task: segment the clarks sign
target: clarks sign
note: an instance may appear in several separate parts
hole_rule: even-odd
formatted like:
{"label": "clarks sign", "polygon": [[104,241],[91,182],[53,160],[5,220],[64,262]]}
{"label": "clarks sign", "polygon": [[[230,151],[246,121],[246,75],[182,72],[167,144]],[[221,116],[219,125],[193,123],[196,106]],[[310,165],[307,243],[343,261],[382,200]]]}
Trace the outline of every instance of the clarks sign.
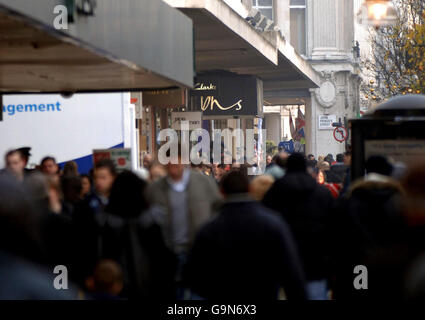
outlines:
{"label": "clarks sign", "polygon": [[262,112],[263,98],[262,82],[258,78],[251,76],[244,76],[223,74],[210,74],[197,77],[195,84],[194,90],[191,91],[192,101],[194,104],[194,110],[202,111],[204,117],[207,116],[261,116]]}

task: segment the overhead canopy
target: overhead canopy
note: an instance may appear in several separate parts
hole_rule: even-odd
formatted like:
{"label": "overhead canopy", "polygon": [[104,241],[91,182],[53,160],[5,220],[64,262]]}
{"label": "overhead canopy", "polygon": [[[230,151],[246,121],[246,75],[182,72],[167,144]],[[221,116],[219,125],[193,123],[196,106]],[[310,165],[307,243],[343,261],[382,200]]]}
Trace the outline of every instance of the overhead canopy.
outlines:
{"label": "overhead canopy", "polygon": [[263,80],[265,100],[273,97],[273,104],[278,104],[286,99],[280,90],[295,89],[302,89],[303,94],[309,93],[308,89],[318,87],[320,81],[318,75],[304,59],[296,53],[293,47],[288,43],[276,32],[268,33],[259,33],[240,15],[221,0],[164,0],[170,5],[178,8],[193,20],[195,36],[195,50],[196,72],[203,72],[217,70],[224,70],[242,74],[256,75]]}
{"label": "overhead canopy", "polygon": [[160,0],[98,0],[94,15],[90,16],[75,14],[75,21],[69,24],[69,30],[58,30],[54,28],[54,19],[59,14],[54,14],[55,6],[65,4],[60,0],[0,0],[0,92],[8,93],[29,92],[64,92],[121,91],[193,86],[193,30],[191,20],[183,14]]}

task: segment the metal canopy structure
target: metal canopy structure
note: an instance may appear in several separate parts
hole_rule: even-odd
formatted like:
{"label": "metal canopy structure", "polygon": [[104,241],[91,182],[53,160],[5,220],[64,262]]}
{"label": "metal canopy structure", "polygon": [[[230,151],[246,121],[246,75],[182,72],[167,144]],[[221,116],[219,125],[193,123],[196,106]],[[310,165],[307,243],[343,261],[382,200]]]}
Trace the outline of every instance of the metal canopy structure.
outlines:
{"label": "metal canopy structure", "polygon": [[298,90],[303,89],[303,94],[308,93],[308,88],[317,88],[321,82],[319,76],[314,70],[304,59],[295,52],[294,48],[277,33],[260,33],[247,23],[244,18],[230,8],[227,4],[219,0],[201,0],[197,1],[187,0],[164,0],[169,4],[179,9],[193,20],[195,36],[195,50],[196,72],[203,72],[217,70],[224,70],[240,74],[256,75],[263,80],[265,100],[270,100],[274,105],[282,104],[292,97],[282,94],[281,90]]}
{"label": "metal canopy structure", "polygon": [[193,86],[193,33],[192,22],[183,14],[160,0],[99,0],[93,16],[76,15],[68,30],[58,30],[54,28],[54,8],[66,2],[58,0],[0,0],[0,92],[7,93],[52,92],[92,92],[123,91],[178,87],[189,88]]}

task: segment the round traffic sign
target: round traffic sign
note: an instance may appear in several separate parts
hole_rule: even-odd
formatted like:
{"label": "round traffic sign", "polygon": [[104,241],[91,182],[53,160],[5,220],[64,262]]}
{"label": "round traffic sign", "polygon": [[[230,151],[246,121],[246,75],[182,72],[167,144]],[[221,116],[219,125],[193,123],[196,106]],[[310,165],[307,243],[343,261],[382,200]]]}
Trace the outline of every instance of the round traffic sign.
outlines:
{"label": "round traffic sign", "polygon": [[341,143],[347,140],[348,136],[348,133],[346,128],[344,127],[336,127],[333,133],[335,140]]}

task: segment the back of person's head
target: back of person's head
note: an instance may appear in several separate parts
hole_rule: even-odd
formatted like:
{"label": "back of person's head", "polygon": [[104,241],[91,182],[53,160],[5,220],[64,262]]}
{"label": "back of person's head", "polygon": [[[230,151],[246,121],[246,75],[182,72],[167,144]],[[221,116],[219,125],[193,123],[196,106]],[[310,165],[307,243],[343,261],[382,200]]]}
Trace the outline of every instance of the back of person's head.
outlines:
{"label": "back of person's head", "polygon": [[344,162],[344,154],[337,154],[336,156],[336,160],[339,164],[340,163]]}
{"label": "back of person's head", "polygon": [[86,281],[87,286],[90,291],[97,293],[105,294],[109,294],[115,296],[119,295],[123,288],[123,273],[122,269],[119,264],[112,260],[105,259],[98,262],[94,270],[93,276]]}
{"label": "back of person's head", "polygon": [[68,161],[70,162],[66,162],[63,169],[63,176],[77,176],[79,175],[78,168],[78,164],[74,161]]}
{"label": "back of person's head", "polygon": [[306,160],[303,154],[299,153],[294,153],[288,158],[286,168],[287,166],[287,172],[290,173],[306,172],[307,168]]}
{"label": "back of person's head", "polygon": [[248,176],[243,172],[239,170],[235,171],[231,171],[225,174],[222,178],[220,182],[220,189],[224,195],[230,195],[234,194],[249,193],[249,181]]}
{"label": "back of person's head", "polygon": [[80,199],[81,195],[82,185],[81,177],[79,176],[68,174],[69,175],[64,175],[61,179],[61,187],[64,199],[66,201],[70,203],[77,203]]}
{"label": "back of person's head", "polygon": [[311,168],[312,169],[316,168],[317,164],[317,160],[308,160],[306,161],[307,167],[307,168]]}
{"label": "back of person's head", "polygon": [[374,173],[380,174],[386,176],[391,176],[391,174],[393,170],[392,166],[389,162],[386,157],[377,155],[378,156],[371,156],[367,159],[365,167],[367,174]]}
{"label": "back of person's head", "polygon": [[264,196],[274,183],[274,178],[268,175],[262,175],[255,177],[251,182],[250,186],[250,190],[253,197],[258,201],[262,201],[264,197]]}
{"label": "back of person's head", "polygon": [[24,186],[20,185],[17,181],[6,175],[0,176],[0,251],[10,253],[17,256],[32,259],[38,259],[39,255],[39,242],[37,225],[33,210],[33,203]]}
{"label": "back of person's head", "polygon": [[24,147],[16,149],[21,155],[21,156],[25,161],[27,164],[31,155],[30,150],[32,149],[29,147]]}
{"label": "back of person's head", "polygon": [[285,169],[287,163],[288,155],[289,157],[288,153],[282,151],[276,155],[274,159],[274,163],[283,169]]}
{"label": "back of person's head", "polygon": [[103,159],[96,163],[94,167],[95,171],[99,169],[106,169],[112,174],[110,175],[116,176],[117,174],[116,166],[115,165],[113,161],[108,159]]}
{"label": "back of person's head", "polygon": [[144,194],[147,184],[146,182],[130,171],[122,171],[116,178],[112,186],[109,203],[106,210],[110,212],[125,218],[137,217],[146,209],[148,208],[148,202]]}
{"label": "back of person's head", "polygon": [[324,161],[328,162],[331,166],[334,161],[333,155],[332,154],[328,154],[324,159]]}
{"label": "back of person's head", "polygon": [[326,171],[330,170],[330,164],[328,162],[324,161],[320,161],[317,163],[317,167],[322,171]]}
{"label": "back of person's head", "polygon": [[32,200],[38,205],[43,206],[47,209],[49,197],[49,185],[48,180],[45,175],[39,172],[33,172],[25,181],[25,187],[28,193]]}

